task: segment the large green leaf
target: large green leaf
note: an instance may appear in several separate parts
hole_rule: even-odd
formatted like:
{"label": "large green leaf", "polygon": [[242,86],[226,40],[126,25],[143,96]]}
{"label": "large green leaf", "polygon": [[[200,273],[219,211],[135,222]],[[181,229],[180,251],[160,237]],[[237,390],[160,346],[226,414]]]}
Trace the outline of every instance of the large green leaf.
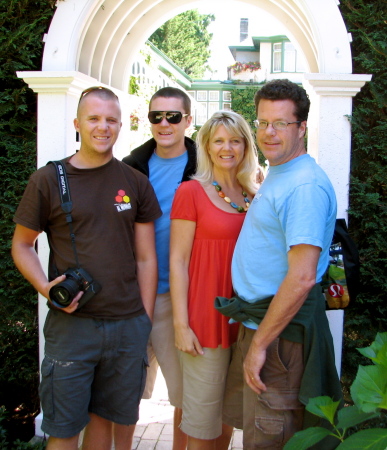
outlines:
{"label": "large green leaf", "polygon": [[387,369],[382,366],[360,366],[355,380],[351,387],[351,395],[356,405],[365,412],[373,412],[380,408],[387,408]]}
{"label": "large green leaf", "polygon": [[284,450],[305,450],[309,448],[330,434],[330,433],[327,429],[320,427],[311,427],[307,429],[296,433],[284,446]]}
{"label": "large green leaf", "polygon": [[375,340],[369,347],[364,348],[360,348],[356,349],[363,355],[371,359],[374,363],[382,365],[387,368],[387,332],[382,333],[377,333]]}
{"label": "large green leaf", "polygon": [[321,396],[309,400],[308,405],[307,403],[306,409],[310,412],[320,417],[328,420],[332,424],[334,424],[334,417],[337,409],[340,403],[339,401],[335,402],[328,396]]}
{"label": "large green leaf", "polygon": [[340,444],[337,448],[337,450],[387,450],[387,429],[375,428],[377,429],[371,429],[363,430],[352,435]]}
{"label": "large green leaf", "polygon": [[362,411],[356,406],[350,406],[343,408],[338,411],[338,419],[337,428],[338,428],[343,430],[357,425],[367,420],[377,417],[380,414],[372,413],[366,413]]}

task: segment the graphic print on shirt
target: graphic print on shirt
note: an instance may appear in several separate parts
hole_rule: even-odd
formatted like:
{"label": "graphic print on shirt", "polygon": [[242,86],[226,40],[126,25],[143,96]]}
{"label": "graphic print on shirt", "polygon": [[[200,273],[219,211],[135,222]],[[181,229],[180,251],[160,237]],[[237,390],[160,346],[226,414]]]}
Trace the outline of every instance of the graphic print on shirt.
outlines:
{"label": "graphic print on shirt", "polygon": [[130,197],[128,196],[124,190],[120,189],[117,194],[115,198],[116,203],[115,204],[116,207],[118,212],[124,211],[128,210],[132,208],[130,201]]}

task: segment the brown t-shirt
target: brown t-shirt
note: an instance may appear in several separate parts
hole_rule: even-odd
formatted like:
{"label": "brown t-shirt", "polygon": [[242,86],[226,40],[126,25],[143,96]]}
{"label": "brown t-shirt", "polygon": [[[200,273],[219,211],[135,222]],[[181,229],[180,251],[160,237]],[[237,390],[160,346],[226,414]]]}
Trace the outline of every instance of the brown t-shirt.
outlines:
{"label": "brown t-shirt", "polygon": [[[154,192],[146,176],[114,158],[105,165],[91,169],[77,169],[67,162],[70,158],[65,159],[72,204],[73,227],[79,263],[102,287],[101,291],[90,300],[78,311],[74,315],[89,317],[111,319],[123,319],[138,315],[144,312],[137,281],[134,251],[134,222],[145,223],[153,221],[162,214]],[[61,206],[56,171],[52,163],[36,171],[31,177],[14,218],[16,223],[39,232],[46,231],[50,246],[49,279],[52,279],[71,267],[76,267],[74,253],[71,244],[69,227]]]}

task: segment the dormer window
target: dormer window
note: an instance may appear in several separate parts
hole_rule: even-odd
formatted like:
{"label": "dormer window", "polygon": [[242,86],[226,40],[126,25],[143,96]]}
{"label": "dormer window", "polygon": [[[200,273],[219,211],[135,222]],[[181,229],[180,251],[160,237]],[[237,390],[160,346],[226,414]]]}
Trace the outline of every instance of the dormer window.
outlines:
{"label": "dormer window", "polygon": [[305,68],[302,59],[292,43],[288,41],[284,41],[280,42],[272,43],[272,69],[273,73],[286,72],[299,73],[305,72]]}

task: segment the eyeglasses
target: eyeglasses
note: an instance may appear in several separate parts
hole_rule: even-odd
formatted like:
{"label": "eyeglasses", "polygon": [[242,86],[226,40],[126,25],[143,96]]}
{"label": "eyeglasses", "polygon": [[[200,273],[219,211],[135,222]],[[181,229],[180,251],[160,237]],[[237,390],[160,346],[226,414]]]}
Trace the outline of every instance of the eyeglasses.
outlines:
{"label": "eyeglasses", "polygon": [[100,86],[94,86],[88,88],[83,91],[82,92],[80,96],[79,103],[85,96],[91,92],[96,91],[104,91],[108,93],[109,95],[113,97],[114,96],[118,101],[118,97],[114,92],[107,88]]}
{"label": "eyeglasses", "polygon": [[277,130],[285,130],[289,124],[301,123],[301,121],[289,122],[279,121],[275,121],[271,123],[263,120],[254,120],[254,124],[256,128],[263,130],[267,128],[270,123],[274,129]]}
{"label": "eyeglasses", "polygon": [[148,114],[148,118],[151,124],[158,124],[162,122],[163,118],[164,118],[171,124],[177,124],[181,122],[182,118],[187,116],[190,114],[183,114],[179,111],[150,111]]}

